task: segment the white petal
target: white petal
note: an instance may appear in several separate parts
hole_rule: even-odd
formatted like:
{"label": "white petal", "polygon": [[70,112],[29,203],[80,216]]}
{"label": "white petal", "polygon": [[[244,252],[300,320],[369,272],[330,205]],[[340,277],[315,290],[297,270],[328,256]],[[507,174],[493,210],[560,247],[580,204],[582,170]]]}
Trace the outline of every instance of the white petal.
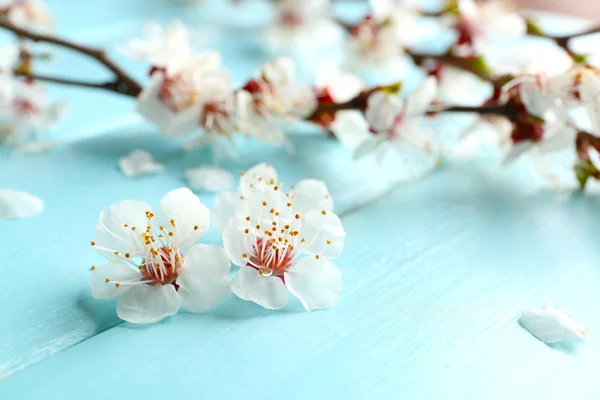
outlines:
{"label": "white petal", "polygon": [[316,210],[312,210],[301,216],[302,226],[301,234],[306,240],[306,244],[302,250],[310,254],[317,255],[326,259],[332,259],[340,256],[344,247],[344,242],[346,234],[341,221],[337,215],[330,211]]}
{"label": "white petal", "polygon": [[291,293],[300,299],[303,305],[307,311],[312,311],[316,309],[326,309],[332,306],[337,299],[341,290],[342,282],[341,272],[334,264],[326,260],[309,257],[305,257],[295,264],[291,270],[285,273],[285,277],[286,285]]}
{"label": "white petal", "polygon": [[594,167],[598,170],[600,170],[600,154],[597,150],[590,146],[589,148],[588,146],[588,153],[590,161]]}
{"label": "white petal", "polygon": [[123,156],[119,159],[119,166],[124,175],[130,178],[132,178],[142,174],[151,174],[160,172],[164,170],[164,166],[154,161],[151,154],[141,149],[137,149],[132,151],[129,155]]}
{"label": "white petal", "polygon": [[387,94],[382,91],[377,91],[369,97],[367,108],[365,114],[366,119],[371,127],[376,131],[380,132],[388,130],[392,125],[395,117],[403,112],[404,104],[402,100],[395,96]]}
{"label": "white petal", "polygon": [[201,202],[199,198],[186,188],[180,188],[171,191],[165,195],[161,201],[157,218],[158,223],[166,228],[167,231],[173,232],[173,245],[178,248],[186,248],[191,246],[206,234],[210,221],[210,212],[206,206]]}
{"label": "white petal", "polygon": [[120,297],[117,304],[117,315],[122,319],[129,322],[141,324],[157,322],[169,316],[176,314],[182,302],[181,296],[177,292],[174,286],[170,284],[164,285],[153,285],[141,284],[135,286]]}
{"label": "white petal", "polygon": [[333,200],[326,185],[323,181],[312,179],[304,179],[295,185],[293,199],[294,211],[298,213],[303,214],[310,210],[326,210],[328,211],[333,209]]}
{"label": "white petal", "polygon": [[384,140],[383,135],[378,135],[376,136],[372,136],[368,139],[362,142],[357,148],[354,153],[353,157],[356,161],[376,151],[380,145]]}
{"label": "white petal", "polygon": [[562,342],[561,343],[566,345],[575,344],[584,340],[586,333],[585,329],[579,326],[568,316],[553,309],[523,309],[520,320],[521,325],[537,338],[542,341],[549,344]]}
{"label": "white petal", "polygon": [[180,271],[176,282],[180,286],[178,292],[183,300],[183,306],[191,312],[203,312],[209,309],[225,296],[229,291],[230,286],[229,275],[231,265],[226,253],[222,247],[215,245],[195,245],[189,249],[184,259],[185,264],[184,268]]}
{"label": "white petal", "polygon": [[215,199],[212,215],[212,219],[213,225],[217,231],[217,232],[222,233],[226,226],[229,220],[234,214],[236,208],[242,200],[239,193],[235,192],[224,192],[218,194]]}
{"label": "white petal", "polygon": [[359,144],[372,137],[372,134],[369,133],[369,127],[367,122],[361,112],[347,111],[342,111],[337,113],[335,119],[330,127],[331,130],[342,144],[346,147],[353,149],[359,146]]}
{"label": "white petal", "polygon": [[254,243],[247,242],[247,235],[245,233],[246,225],[244,220],[236,217],[230,219],[228,224],[223,232],[223,244],[226,252],[231,261],[236,265],[242,267],[247,265],[248,261],[242,254],[250,254]]}
{"label": "white petal", "polygon": [[414,116],[423,114],[430,106],[435,99],[437,92],[437,78],[429,76],[425,79],[409,96],[406,102],[406,116]]}
{"label": "white petal", "polygon": [[244,173],[242,175],[240,179],[239,191],[241,195],[246,196],[250,195],[257,187],[261,187],[265,185],[274,185],[278,184],[278,174],[271,164],[267,163],[263,163],[254,166]]}
{"label": "white petal", "polygon": [[140,114],[149,121],[157,125],[161,131],[165,131],[169,125],[174,115],[174,113],[165,106],[159,99],[159,92],[164,80],[164,75],[161,73],[154,73],[148,86],[143,89],[137,99],[137,109]]}
{"label": "white petal", "polygon": [[326,65],[318,69],[316,78],[317,86],[322,89],[327,89],[327,91],[336,103],[340,103],[348,101],[358,95],[364,87],[363,82],[357,77],[352,74],[343,72],[335,65]]}
{"label": "white petal", "polygon": [[529,140],[526,140],[513,144],[508,152],[505,156],[503,160],[503,165],[506,166],[512,163],[524,154],[532,150],[535,144]]}
{"label": "white petal", "polygon": [[44,209],[44,203],[40,198],[27,193],[10,189],[0,189],[0,219],[11,219],[32,217],[41,213]]}
{"label": "white petal", "polygon": [[295,66],[294,61],[289,58],[281,57],[269,62],[264,65],[262,74],[264,79],[269,83],[275,86],[282,86],[294,80],[295,74]]}
{"label": "white petal", "polygon": [[190,187],[194,189],[202,189],[214,192],[226,191],[232,189],[234,185],[234,179],[232,174],[227,170],[211,165],[204,165],[199,167],[191,169],[187,169],[185,173]]}
{"label": "white petal", "polygon": [[576,131],[570,127],[561,124],[560,130],[554,132],[552,136],[544,140],[540,143],[538,147],[539,151],[544,153],[551,152],[560,151],[575,145],[575,141]]}
{"label": "white petal", "polygon": [[249,267],[242,267],[231,283],[231,288],[234,294],[243,299],[248,301],[252,301],[268,309],[280,309],[286,306],[288,302],[288,293],[281,279],[275,276],[261,276],[259,272],[253,268]]}
{"label": "white petal", "polygon": [[114,262],[97,267],[91,274],[90,283],[93,297],[100,300],[107,300],[117,298],[134,286],[127,284],[121,284],[119,282],[140,280],[140,273],[124,263]]}
{"label": "white petal", "polygon": [[[129,200],[125,200],[112,205],[101,212],[94,234],[95,250],[102,256],[110,260],[122,260],[122,255],[136,251],[143,248],[143,242],[140,234],[145,231],[148,223],[146,215],[146,211],[151,211],[151,207],[145,202]],[[113,254],[113,252],[119,252],[121,256]],[[136,228],[135,232],[132,228]]]}

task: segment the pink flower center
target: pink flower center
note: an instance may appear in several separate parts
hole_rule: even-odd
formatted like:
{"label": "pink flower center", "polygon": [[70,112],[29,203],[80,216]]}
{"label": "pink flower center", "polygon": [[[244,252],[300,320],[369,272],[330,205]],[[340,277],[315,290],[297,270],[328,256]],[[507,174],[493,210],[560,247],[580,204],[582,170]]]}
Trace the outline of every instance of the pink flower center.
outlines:
{"label": "pink flower center", "polygon": [[167,247],[163,247],[151,252],[152,257],[144,260],[140,267],[143,282],[144,281],[152,281],[148,284],[154,285],[159,284],[163,285],[170,284],[174,284],[177,290],[179,286],[175,282],[177,278],[179,269],[183,268],[183,258],[180,250]]}

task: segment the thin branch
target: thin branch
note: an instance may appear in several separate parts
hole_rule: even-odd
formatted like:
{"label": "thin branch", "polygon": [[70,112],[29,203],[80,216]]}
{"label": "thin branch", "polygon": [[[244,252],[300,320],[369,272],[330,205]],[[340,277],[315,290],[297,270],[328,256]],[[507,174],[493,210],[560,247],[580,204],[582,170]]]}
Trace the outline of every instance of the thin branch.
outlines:
{"label": "thin branch", "polygon": [[[95,49],[78,44],[52,36],[40,34],[21,28],[13,24],[6,18],[0,18],[0,28],[8,30],[23,38],[29,39],[35,42],[43,42],[57,45],[91,57],[99,62],[115,74],[116,80],[108,84],[99,84],[80,82],[78,86],[94,87],[112,91],[121,94],[133,97],[137,97],[143,88],[132,78],[107,57],[103,50]],[[55,79],[54,82],[60,83],[60,79]]]}
{"label": "thin branch", "polygon": [[25,73],[18,71],[14,71],[14,75],[20,76],[32,79],[38,81],[42,81],[47,82],[67,85],[72,86],[106,90],[121,93],[123,92],[116,86],[120,84],[116,82],[94,83],[90,82],[55,77],[43,75]]}

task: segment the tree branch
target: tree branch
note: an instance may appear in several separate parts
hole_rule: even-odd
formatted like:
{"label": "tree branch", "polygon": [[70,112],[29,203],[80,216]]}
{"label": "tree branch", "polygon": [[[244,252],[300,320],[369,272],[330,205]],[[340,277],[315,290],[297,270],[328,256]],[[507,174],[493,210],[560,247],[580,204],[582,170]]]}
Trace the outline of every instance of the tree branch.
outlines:
{"label": "tree branch", "polygon": [[30,78],[34,80],[67,85],[72,86],[89,88],[106,90],[115,92],[120,93],[124,93],[117,86],[121,83],[113,81],[102,83],[97,83],[54,77],[43,75],[25,73],[18,71],[14,71],[14,75]]}
{"label": "tree branch", "polygon": [[[55,78],[45,77],[45,80],[55,82],[102,89],[133,97],[137,97],[143,88],[132,78],[107,57],[104,50],[94,49],[52,36],[39,34],[19,27],[10,22],[7,18],[0,18],[0,27],[14,33],[20,37],[24,38],[37,42],[42,42],[54,44],[88,56],[98,61],[116,75],[116,80],[106,84],[99,84],[71,81]],[[35,79],[35,75],[30,77]]]}

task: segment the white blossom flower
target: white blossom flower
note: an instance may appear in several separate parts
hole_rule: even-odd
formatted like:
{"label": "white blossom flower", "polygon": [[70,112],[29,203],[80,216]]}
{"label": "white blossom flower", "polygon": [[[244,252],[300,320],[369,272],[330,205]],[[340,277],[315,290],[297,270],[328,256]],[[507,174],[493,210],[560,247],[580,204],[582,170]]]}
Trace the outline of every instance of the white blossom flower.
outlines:
{"label": "white blossom flower", "polygon": [[13,74],[13,70],[17,65],[19,57],[20,50],[18,46],[13,44],[7,44],[0,47],[0,80],[9,78]]}
{"label": "white blossom flower", "polygon": [[32,83],[18,80],[12,80],[4,86],[0,85],[0,105],[5,104],[0,110],[0,143],[15,148],[26,146],[40,139],[61,117],[64,113],[66,106],[64,102],[51,103],[42,89]]}
{"label": "white blossom flower", "polygon": [[333,43],[340,37],[341,31],[328,17],[330,0],[279,0],[274,5],[275,22],[264,31],[264,40],[276,53],[289,52],[290,48],[295,48],[307,44],[314,48],[315,43],[322,45],[326,42]]}
{"label": "white blossom flower", "polygon": [[287,138],[280,125],[283,122],[293,122],[308,116],[314,111],[317,105],[316,94],[310,86],[296,82],[295,65],[290,58],[278,58],[265,64],[262,69],[260,77],[250,80],[237,94],[237,105],[238,127],[239,131],[266,143],[274,145],[281,145],[287,142]]}
{"label": "white blossom flower", "polygon": [[[255,190],[263,188],[273,188],[277,186],[280,191],[284,181],[279,181],[277,172],[269,163],[262,163],[251,168],[247,171],[241,174],[238,188],[236,192],[225,192],[221,193],[216,197],[213,213],[213,222],[218,232],[222,232],[229,220],[234,214],[234,210],[250,196]],[[325,210],[329,211],[333,210],[333,201],[326,184],[320,180],[310,179],[304,179],[299,181],[296,185],[291,186],[291,192],[287,194],[288,198],[294,200],[296,210],[303,213],[312,210]]]}
{"label": "white blossom flower", "polygon": [[10,21],[14,24],[20,27],[31,30],[45,32],[53,30],[54,26],[50,12],[42,0],[6,0],[0,3],[0,13],[5,10]]}
{"label": "white blossom flower", "polygon": [[20,191],[9,189],[0,189],[0,219],[7,219],[28,218],[37,215],[43,211],[44,207],[44,202],[39,197]]}
{"label": "white blossom flower", "polygon": [[162,172],[165,166],[154,161],[151,154],[146,151],[139,149],[135,149],[126,156],[122,156],[119,160],[119,166],[124,175],[131,178],[144,174],[152,174]]}
{"label": "white blossom flower", "polygon": [[192,189],[201,189],[215,192],[219,192],[231,190],[234,185],[234,177],[228,170],[211,165],[203,165],[199,167],[188,169],[185,172],[188,184]]}
{"label": "white blossom flower", "polygon": [[209,53],[200,58],[204,61],[195,63],[190,67],[171,78],[160,71],[154,72],[150,83],[138,97],[138,111],[147,119],[156,124],[163,133],[170,136],[176,136],[190,133],[202,127],[206,134],[231,138],[235,128],[232,118],[234,99],[232,84],[227,71],[215,65],[214,53]]}
{"label": "white blossom flower", "polygon": [[509,2],[501,0],[497,0],[482,2],[477,2],[473,0],[459,0],[458,5],[460,16],[460,20],[458,28],[460,33],[455,50],[461,53],[460,47],[464,46],[468,47],[464,56],[470,56],[473,49],[476,54],[486,54],[488,41],[496,37],[520,37],[525,35],[527,31],[527,27],[525,19],[521,16],[516,7],[511,6]]}
{"label": "white blossom flower", "polygon": [[561,345],[570,348],[580,345],[585,340],[586,330],[573,321],[570,317],[558,311],[551,308],[545,308],[541,309],[523,309],[521,315],[520,324],[539,340],[547,344],[554,345]]}
{"label": "white blossom flower", "polygon": [[427,137],[431,130],[424,126],[427,111],[436,97],[437,83],[436,79],[428,76],[405,100],[379,90],[370,96],[366,112],[366,121],[361,121],[354,115],[351,120],[346,118],[333,125],[332,129],[338,137],[345,137],[344,142],[353,143],[365,137],[357,147],[354,154],[355,158],[361,158],[373,152],[377,152],[380,158],[389,146],[402,155],[417,151],[429,156],[432,150],[430,142]]}
{"label": "white blossom flower", "polygon": [[203,312],[209,309],[228,293],[230,264],[224,249],[215,245],[194,244],[208,231],[210,215],[208,208],[188,189],[182,188],[167,193],[161,201],[157,217],[146,202],[127,200],[119,202],[102,211],[96,228],[92,245],[96,251],[111,263],[94,268],[90,281],[93,296],[97,299],[111,299],[118,298],[117,313],[121,319],[134,323],[149,323],[158,321],[176,313],[182,304],[190,312]]}
{"label": "white blossom flower", "polygon": [[341,273],[334,264],[328,261],[341,255],[343,249],[345,234],[341,221],[334,213],[324,210],[311,210],[301,214],[295,206],[296,200],[290,198],[281,192],[277,186],[258,188],[252,192],[246,200],[238,205],[223,234],[224,246],[232,262],[241,268],[232,282],[232,291],[239,297],[245,300],[252,301],[268,309],[281,309],[288,303],[288,291],[300,299],[307,311],[328,308],[335,302],[341,289]]}
{"label": "white blossom flower", "polygon": [[185,25],[179,20],[175,20],[171,25],[164,27],[160,24],[156,22],[150,22],[146,24],[145,31],[146,34],[144,38],[132,40],[120,47],[120,51],[130,58],[142,60],[147,62],[155,68],[165,70],[168,76],[172,76],[176,75],[188,66],[190,62],[193,62],[194,56],[190,41],[190,35]]}
{"label": "white blossom flower", "polygon": [[557,152],[574,145],[576,129],[569,123],[566,112],[560,99],[549,81],[542,76],[535,77],[522,77],[506,85],[504,89],[507,93],[517,84],[519,100],[524,108],[524,113],[520,114],[510,135],[511,146],[504,160],[505,164],[511,163],[524,154],[534,149],[538,152],[543,153]]}
{"label": "white blossom flower", "polygon": [[342,103],[350,100],[358,95],[365,87],[365,86],[361,79],[353,74],[340,70],[340,68],[335,65],[325,65],[317,70],[316,79],[316,86],[319,91],[329,96],[334,103]]}

